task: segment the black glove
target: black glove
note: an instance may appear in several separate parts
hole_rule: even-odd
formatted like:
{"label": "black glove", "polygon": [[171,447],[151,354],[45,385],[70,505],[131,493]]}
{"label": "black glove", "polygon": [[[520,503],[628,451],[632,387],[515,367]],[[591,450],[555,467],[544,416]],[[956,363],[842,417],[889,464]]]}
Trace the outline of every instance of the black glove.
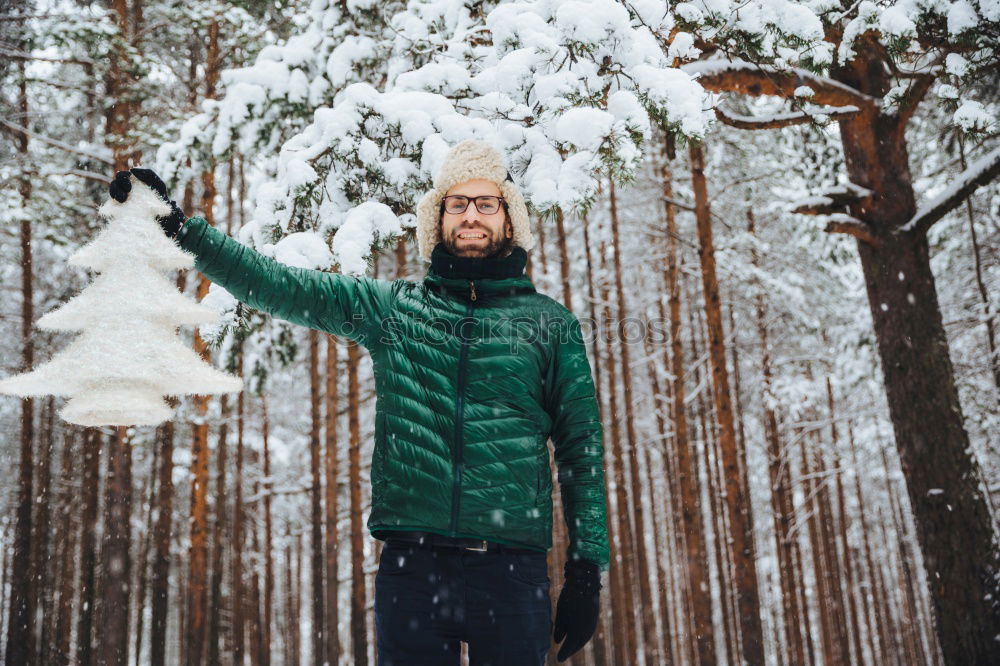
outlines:
{"label": "black glove", "polygon": [[557,655],[558,662],[562,662],[581,649],[591,638],[597,626],[599,614],[600,591],[601,587],[599,566],[587,560],[567,560],[565,567],[565,582],[557,603],[553,637],[556,644],[566,639]]}
{"label": "black glove", "polygon": [[121,203],[125,202],[131,190],[130,176],[134,175],[137,179],[150,187],[162,200],[170,205],[171,211],[168,215],[158,217],[157,220],[166,235],[170,238],[174,238],[187,219],[185,215],[173,200],[169,200],[164,183],[153,170],[141,168],[134,168],[129,171],[119,171],[109,186],[109,194],[112,198]]}

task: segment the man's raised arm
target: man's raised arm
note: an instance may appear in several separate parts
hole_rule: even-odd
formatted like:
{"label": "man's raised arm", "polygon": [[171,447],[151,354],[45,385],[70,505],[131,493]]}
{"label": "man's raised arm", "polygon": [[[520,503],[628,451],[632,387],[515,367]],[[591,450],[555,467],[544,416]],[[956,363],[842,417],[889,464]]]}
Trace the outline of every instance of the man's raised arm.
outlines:
{"label": "man's raised arm", "polygon": [[288,266],[261,254],[209,225],[203,217],[191,217],[181,228],[176,238],[181,247],[195,255],[195,267],[213,282],[218,284],[239,300],[274,317],[350,339],[364,346],[377,334],[381,321],[390,307],[391,282],[367,277],[358,277]]}

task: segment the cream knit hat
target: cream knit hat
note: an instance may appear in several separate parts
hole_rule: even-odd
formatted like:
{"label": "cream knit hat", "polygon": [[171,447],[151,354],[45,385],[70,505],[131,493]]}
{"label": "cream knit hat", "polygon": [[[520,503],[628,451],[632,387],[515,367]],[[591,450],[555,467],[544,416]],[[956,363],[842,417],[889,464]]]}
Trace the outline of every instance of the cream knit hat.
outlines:
{"label": "cream knit hat", "polygon": [[535,243],[529,224],[527,208],[523,197],[514,182],[508,179],[508,172],[502,156],[492,145],[483,141],[470,139],[460,142],[449,151],[434,180],[434,187],[421,199],[416,208],[417,224],[416,231],[419,255],[426,261],[430,260],[433,247],[442,240],[440,229],[440,203],[450,188],[473,179],[483,179],[495,182],[508,206],[513,232],[513,243],[527,251],[532,249]]}

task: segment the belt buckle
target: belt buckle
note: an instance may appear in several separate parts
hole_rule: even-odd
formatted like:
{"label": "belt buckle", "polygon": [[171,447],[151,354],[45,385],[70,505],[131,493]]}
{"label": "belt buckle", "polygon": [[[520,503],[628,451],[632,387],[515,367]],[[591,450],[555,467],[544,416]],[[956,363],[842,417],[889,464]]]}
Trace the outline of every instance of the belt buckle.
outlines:
{"label": "belt buckle", "polygon": [[482,542],[482,547],[477,547],[469,546],[463,548],[466,550],[470,550],[478,552],[487,552],[488,548],[488,541],[484,540]]}

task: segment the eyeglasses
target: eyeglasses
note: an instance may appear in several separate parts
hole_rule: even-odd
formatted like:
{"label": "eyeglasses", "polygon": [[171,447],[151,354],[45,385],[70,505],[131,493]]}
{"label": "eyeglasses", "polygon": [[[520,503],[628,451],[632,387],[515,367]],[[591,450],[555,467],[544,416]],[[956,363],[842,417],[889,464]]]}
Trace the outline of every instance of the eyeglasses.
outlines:
{"label": "eyeglasses", "polygon": [[[442,205],[442,209],[446,212],[452,214],[462,214],[467,210],[469,203],[473,200],[468,197],[460,195],[451,195],[443,198]],[[478,212],[484,215],[490,215],[498,212],[504,199],[496,196],[480,196],[474,198],[476,208]]]}

